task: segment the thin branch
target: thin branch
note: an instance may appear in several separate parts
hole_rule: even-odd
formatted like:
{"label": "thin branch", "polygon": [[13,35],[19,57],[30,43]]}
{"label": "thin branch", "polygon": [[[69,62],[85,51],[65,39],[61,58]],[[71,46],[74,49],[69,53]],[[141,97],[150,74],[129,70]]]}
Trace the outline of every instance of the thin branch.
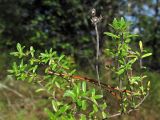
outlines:
{"label": "thin branch", "polygon": [[0,83],[0,88],[2,88],[7,89],[7,90],[12,92],[18,96],[22,98],[24,98],[24,96],[20,93],[17,91],[13,89],[8,87],[8,86],[5,85]]}
{"label": "thin branch", "polygon": [[[65,77],[69,77],[71,79],[80,80],[81,81],[85,81],[91,83],[95,85],[98,85],[98,81],[95,79],[90,78],[77,75],[72,75],[60,73],[58,73],[54,71],[48,71],[48,74],[53,75],[59,76],[60,77],[64,79]],[[101,83],[101,84],[104,90],[105,89],[106,90],[115,97],[119,100],[122,98],[119,96],[119,92],[122,93],[134,94],[136,92],[132,92],[126,89],[122,89],[124,90],[117,88],[119,87],[114,87],[109,85],[102,82]],[[115,92],[116,91],[118,92]]]}
{"label": "thin branch", "polygon": [[101,89],[101,86],[99,74],[99,63],[98,65],[99,57],[99,35],[98,31],[97,24],[95,24],[95,28],[97,39],[97,47],[96,60],[97,61],[96,66],[96,71],[98,83]]}
{"label": "thin branch", "polygon": [[[136,105],[134,109],[131,109],[126,112],[128,114],[133,111],[138,110],[140,109],[137,109],[145,100],[148,96],[149,94],[148,92],[145,97]],[[105,118],[104,120],[106,119],[115,117],[120,116],[122,115],[120,111],[119,113],[114,114],[109,116],[110,117]]]}
{"label": "thin branch", "polygon": [[99,72],[99,63],[98,65],[99,57],[99,35],[98,28],[97,24],[102,20],[102,16],[98,17],[96,15],[96,9],[92,9],[91,11],[91,15],[92,15],[91,21],[93,24],[95,28],[96,34],[96,42],[97,40],[96,45],[96,66],[95,64],[96,69],[96,73],[99,86],[100,86],[101,91],[102,95],[103,93],[100,81]]}
{"label": "thin branch", "polygon": [[145,97],[141,100],[139,104],[138,104],[134,107],[137,108],[144,102],[147,97],[148,97],[149,93],[147,93]]}
{"label": "thin branch", "polygon": [[[102,120],[104,120],[110,118],[121,116],[122,114],[120,111],[119,113],[112,115]],[[128,114],[133,111],[140,110],[138,109],[131,109],[126,113]]]}
{"label": "thin branch", "polygon": [[[90,78],[83,76],[75,75],[71,75],[62,73],[58,73],[54,71],[48,71],[48,74],[53,75],[54,75],[58,76],[62,78],[66,77],[70,77],[72,79],[77,79],[77,80],[89,82],[95,84],[95,85],[98,84],[98,80]],[[125,89],[123,90],[116,87],[111,86],[102,82],[100,82],[102,86],[103,87],[109,90],[115,90],[121,92],[123,92],[131,94],[131,92],[129,90]],[[134,93],[133,91],[132,93]]]}

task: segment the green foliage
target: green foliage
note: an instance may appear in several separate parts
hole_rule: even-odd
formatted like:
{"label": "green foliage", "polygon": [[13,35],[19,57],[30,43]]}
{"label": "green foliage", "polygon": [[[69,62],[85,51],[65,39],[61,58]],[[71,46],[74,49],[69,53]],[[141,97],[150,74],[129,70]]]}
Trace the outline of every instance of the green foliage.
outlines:
{"label": "green foliage", "polygon": [[[93,82],[85,79],[83,80],[75,76],[78,72],[75,68],[74,61],[71,57],[67,57],[61,53],[61,55],[51,49],[39,54],[37,54],[35,49],[31,46],[29,50],[25,50],[25,46],[21,46],[18,42],[16,52],[12,52],[11,54],[19,59],[19,62],[14,62],[11,70],[9,70],[10,73],[16,76],[16,78],[20,80],[24,80],[38,84],[40,87],[37,92],[43,91],[47,91],[50,95],[52,110],[46,108],[45,110],[51,120],[59,119],[66,120],[66,119],[73,120],[78,119],[82,120],[91,119],[101,119],[109,117],[109,113],[107,111],[107,102],[102,94],[98,86],[91,86],[88,82]],[[140,51],[133,51],[129,44],[132,38],[136,36],[131,34],[128,30],[128,23],[122,17],[120,20],[114,19],[112,26],[115,32],[115,33],[106,32],[105,34],[109,35],[113,40],[114,46],[106,50],[109,54],[111,58],[115,60],[115,65],[110,67],[110,69],[116,77],[115,77],[119,84],[119,87],[113,88],[113,90],[118,90],[121,98],[120,104],[121,108],[120,109],[121,113],[126,112],[130,109],[134,109],[138,106],[135,105],[140,101],[143,96],[147,94],[149,87],[147,88],[143,83],[143,79],[147,76],[132,74],[133,66],[137,61],[141,61],[139,69],[142,69],[142,58],[149,56],[152,53],[147,53],[143,48],[142,42],[140,42]],[[112,92],[112,87],[109,87]],[[102,88],[103,92],[106,89]]]}
{"label": "green foliage", "polygon": [[152,55],[152,53],[148,53],[143,47],[142,41],[139,42],[139,50],[134,51],[129,45],[131,41],[131,39],[138,36],[137,34],[132,34],[128,31],[129,25],[131,23],[126,22],[123,17],[120,20],[116,19],[113,20],[112,25],[111,25],[115,33],[105,32],[104,34],[108,35],[110,37],[114,40],[113,43],[114,46],[111,46],[111,48],[106,50],[105,54],[106,52],[107,57],[111,57],[113,60],[114,66],[110,66],[110,68],[115,76],[116,79],[119,84],[119,89],[129,88],[128,89],[134,93],[130,95],[131,99],[127,95],[123,93],[121,95],[121,99],[123,99],[121,102],[121,112],[126,112],[128,107],[135,107],[135,106],[139,101],[140,100],[139,97],[141,97],[146,94],[147,94],[148,90],[143,83],[143,79],[147,77],[141,72],[140,71],[140,75],[136,74],[133,74],[134,70],[133,68],[134,68],[135,63],[139,62],[140,69],[145,68],[142,64],[142,59],[144,58]]}
{"label": "green foliage", "polygon": [[[85,81],[83,82],[78,81],[71,78],[71,76],[75,74],[76,70],[75,71],[73,61],[71,58],[67,57],[64,55],[57,55],[57,53],[51,49],[49,50],[44,50],[46,51],[37,56],[35,53],[36,52],[32,46],[31,46],[29,50],[24,50],[25,46],[21,46],[18,42],[17,47],[17,52],[13,52],[10,54],[16,57],[20,60],[19,64],[15,62],[14,62],[11,70],[9,70],[10,73],[15,75],[18,80],[26,80],[30,82],[35,82],[40,85],[40,88],[35,91],[37,92],[46,91],[50,93],[51,94],[51,98],[53,110],[51,111],[48,109],[44,110],[49,114],[50,119],[75,119],[76,115],[73,113],[79,113],[79,111],[85,111],[89,109],[89,104],[92,104],[93,108],[91,114],[88,115],[92,118],[97,113],[99,108],[97,107],[102,104],[97,101],[103,97],[104,96],[97,94],[96,90],[92,88],[91,90],[87,89],[87,85]],[[56,99],[57,94],[62,94],[62,98]],[[85,115],[81,114],[78,118],[85,119]],[[42,72],[43,70],[43,76],[39,74],[40,70]],[[61,92],[63,93],[56,92],[59,90],[63,91]],[[66,76],[64,75],[63,77],[63,74],[67,74]],[[105,113],[103,111],[103,117]],[[105,110],[105,106],[103,110]],[[49,73],[52,72],[51,74]]]}

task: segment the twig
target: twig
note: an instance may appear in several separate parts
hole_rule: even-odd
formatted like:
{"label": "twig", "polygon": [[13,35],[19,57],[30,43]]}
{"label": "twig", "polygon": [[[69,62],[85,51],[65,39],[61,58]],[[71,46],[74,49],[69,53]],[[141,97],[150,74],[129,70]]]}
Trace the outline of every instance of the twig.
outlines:
{"label": "twig", "polygon": [[[77,75],[71,75],[62,73],[58,73],[54,71],[48,71],[48,74],[53,75],[59,76],[60,77],[64,79],[65,77],[69,77],[69,78],[78,80],[83,81],[85,81],[91,83],[95,85],[99,85],[98,82],[98,80],[90,78]],[[121,99],[118,93],[114,91],[117,91],[121,93],[135,94],[134,93],[136,92],[132,92],[126,89],[123,89],[123,90],[116,87],[111,86],[102,82],[101,83],[101,87],[102,85],[103,89],[107,90],[107,91],[119,100]]]}
{"label": "twig", "polygon": [[134,107],[137,108],[144,102],[144,100],[148,97],[149,93],[148,92],[145,97],[140,101],[141,102]]}
{"label": "twig", "polygon": [[8,87],[8,86],[5,85],[0,83],[0,88],[2,88],[7,89],[7,90],[12,92],[18,96],[22,98],[24,98],[24,96],[20,93],[17,91],[13,89]]}
{"label": "twig", "polygon": [[[138,110],[140,109],[137,109],[145,100],[148,96],[149,94],[148,92],[145,97],[136,105],[134,109],[131,109],[127,111],[127,115],[128,114],[133,111]],[[102,120],[104,120],[109,118],[118,117],[116,116],[121,116],[122,115],[120,111],[119,113],[118,113],[111,115],[108,117]]]}
{"label": "twig", "polygon": [[97,24],[95,24],[95,27],[97,39],[97,47],[96,60],[97,61],[96,65],[96,69],[97,79],[100,87],[101,89],[101,86],[99,74],[99,66],[98,62],[99,58],[99,35],[97,27]]}
{"label": "twig", "polygon": [[[123,100],[123,93],[120,93],[121,101],[121,106],[120,104],[121,108],[121,115],[124,111],[124,107],[123,103],[124,105]],[[123,87],[123,82],[120,76],[118,77],[119,79],[119,88],[122,89]],[[125,44],[124,43],[123,33],[122,32],[121,39],[121,45]],[[119,61],[119,54],[118,56],[118,60],[117,58],[118,66],[118,70],[120,67],[120,65],[118,61]],[[120,48],[118,47],[117,47],[118,49]]]}
{"label": "twig", "polygon": [[[109,118],[118,117],[116,116],[121,116],[122,115],[120,111],[119,113],[112,115],[102,120],[104,120]],[[133,111],[140,110],[138,109],[131,109],[126,113],[128,114]]]}
{"label": "twig", "polygon": [[[90,78],[83,76],[75,75],[71,75],[62,73],[58,73],[54,71],[48,71],[48,74],[53,75],[54,75],[58,76],[62,78],[67,77],[71,77],[69,78],[76,79],[82,81],[84,81],[92,83],[96,85],[98,84],[98,80]],[[130,93],[132,92],[126,89],[123,90],[116,87],[111,86],[102,82],[100,82],[102,86],[103,87],[109,90],[115,90],[121,92],[132,94]],[[134,93],[133,91],[132,93]]]}
{"label": "twig", "polygon": [[99,37],[98,28],[97,24],[102,20],[102,16],[98,17],[96,15],[96,10],[94,9],[93,8],[91,12],[92,18],[91,20],[95,28],[96,34],[96,41],[97,39],[96,46],[96,51],[97,49],[96,56],[96,64],[95,68],[96,66],[96,71],[98,83],[100,87],[102,94],[103,94],[100,81],[99,72],[99,66],[98,62],[99,58]]}

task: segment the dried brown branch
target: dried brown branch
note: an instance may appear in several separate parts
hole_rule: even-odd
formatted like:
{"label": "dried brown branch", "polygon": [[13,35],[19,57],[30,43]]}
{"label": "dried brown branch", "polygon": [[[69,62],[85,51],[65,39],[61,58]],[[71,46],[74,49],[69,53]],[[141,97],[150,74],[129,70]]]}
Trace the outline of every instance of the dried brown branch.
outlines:
{"label": "dried brown branch", "polygon": [[[72,78],[70,79],[75,79],[79,80],[84,81],[95,84],[96,85],[98,85],[98,81],[95,79],[90,78],[83,76],[75,75],[71,75],[62,73],[58,73],[54,71],[48,71],[48,74],[55,75],[63,78],[68,77]],[[100,83],[104,89],[105,89],[110,92],[113,96],[115,96],[119,98],[117,95],[119,95],[115,92],[112,91],[115,90],[116,90],[116,91],[130,94],[131,94],[135,93],[128,90],[124,89],[126,90],[119,89],[118,87],[113,87],[109,85],[102,82],[100,82]]]}

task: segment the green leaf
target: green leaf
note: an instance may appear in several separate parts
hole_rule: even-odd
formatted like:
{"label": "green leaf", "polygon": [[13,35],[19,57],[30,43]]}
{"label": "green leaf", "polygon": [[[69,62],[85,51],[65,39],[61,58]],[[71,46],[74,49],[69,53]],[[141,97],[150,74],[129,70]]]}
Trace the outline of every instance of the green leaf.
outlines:
{"label": "green leaf", "polygon": [[82,103],[81,99],[77,99],[76,102],[79,107],[83,106],[82,105]]}
{"label": "green leaf", "polygon": [[138,82],[140,82],[142,80],[141,77],[137,76],[133,77],[132,76],[129,80],[131,84],[137,84],[138,86]]}
{"label": "green leaf", "polygon": [[8,73],[13,74],[15,72],[12,70],[7,70]]}
{"label": "green leaf", "polygon": [[150,81],[148,81],[147,84],[147,91],[151,90],[150,89]]}
{"label": "green leaf", "polygon": [[142,41],[139,41],[139,43],[140,51],[143,52],[143,45]]}
{"label": "green leaf", "polygon": [[66,112],[70,107],[70,106],[66,104],[60,108],[58,112],[59,114],[59,115]]}
{"label": "green leaf", "polygon": [[69,75],[73,75],[76,71],[75,69],[73,70],[69,73]]}
{"label": "green leaf", "polygon": [[137,58],[133,58],[135,59],[131,59],[127,64],[132,64],[136,62]]}
{"label": "green leaf", "polygon": [[99,106],[103,109],[101,110],[105,110],[107,108],[107,104],[105,103],[104,103]]}
{"label": "green leaf", "polygon": [[142,55],[142,58],[144,58],[152,55],[152,53],[149,53]]}
{"label": "green leaf", "polygon": [[86,115],[82,114],[81,113],[80,120],[86,120]]}
{"label": "green leaf", "polygon": [[76,91],[76,96],[78,97],[80,93],[80,90],[81,86],[79,82],[78,85],[75,85]]}
{"label": "green leaf", "polygon": [[123,17],[121,17],[121,20],[120,22],[123,26],[125,23],[125,21]]}
{"label": "green leaf", "polygon": [[119,76],[120,75],[123,74],[125,70],[124,68],[120,69],[116,72]]}
{"label": "green leaf", "polygon": [[135,51],[136,55],[139,56],[140,56],[140,53],[137,51]]}
{"label": "green leaf", "polygon": [[56,81],[55,82],[56,87],[61,88],[60,84]]}
{"label": "green leaf", "polygon": [[142,86],[140,87],[139,87],[142,92],[144,91],[144,87]]}
{"label": "green leaf", "polygon": [[129,38],[138,37],[140,35],[136,34],[131,34],[126,37]]}
{"label": "green leaf", "polygon": [[95,99],[99,99],[103,97],[103,95],[95,95],[94,97]]}
{"label": "green leaf", "polygon": [[10,55],[17,56],[18,56],[18,52],[11,52]]}
{"label": "green leaf", "polygon": [[36,92],[46,91],[45,90],[44,88],[39,88],[41,89],[37,89]]}
{"label": "green leaf", "polygon": [[51,68],[53,71],[57,68],[57,64],[53,64],[52,63]]}
{"label": "green leaf", "polygon": [[103,111],[102,112],[102,116],[104,120],[107,116],[107,114]]}
{"label": "green leaf", "polygon": [[38,65],[36,65],[33,67],[33,71],[31,72],[35,73],[36,69],[37,71]]}
{"label": "green leaf", "polygon": [[18,67],[16,62],[14,62],[12,67],[15,74],[19,73],[18,72]]}
{"label": "green leaf", "polygon": [[96,102],[95,98],[92,97],[91,99],[94,104],[98,105],[97,100]]}
{"label": "green leaf", "polygon": [[35,51],[32,45],[30,48],[30,50],[31,56],[34,57],[34,53]]}
{"label": "green leaf", "polygon": [[94,112],[98,112],[98,107],[94,104],[93,103],[93,108]]}
{"label": "green leaf", "polygon": [[48,115],[50,119],[51,120],[55,120],[56,118],[56,117],[49,109],[45,108],[44,110]]}
{"label": "green leaf", "polygon": [[93,98],[95,95],[95,89],[92,89],[91,92]]}
{"label": "green leaf", "polygon": [[59,63],[65,56],[66,55],[61,55],[59,59],[58,60]]}
{"label": "green leaf", "polygon": [[83,81],[82,86],[82,91],[85,92],[86,92],[86,82]]}
{"label": "green leaf", "polygon": [[17,46],[16,46],[19,53],[19,58],[22,58],[24,54],[23,52],[23,48],[24,50],[25,46],[22,47],[20,43],[17,43]]}
{"label": "green leaf", "polygon": [[82,103],[82,110],[86,110],[87,106],[86,100],[83,100]]}
{"label": "green leaf", "polygon": [[111,37],[116,38],[120,38],[120,37],[112,33],[109,32],[105,32],[103,33]]}
{"label": "green leaf", "polygon": [[76,96],[74,92],[70,90],[67,90],[64,94],[63,96],[66,97],[72,97],[72,99],[75,99]]}
{"label": "green leaf", "polygon": [[19,43],[17,43],[17,47],[16,45],[18,51],[21,52],[22,50],[21,44]]}
{"label": "green leaf", "polygon": [[118,24],[118,22],[116,18],[115,17],[112,23],[113,26],[112,26],[114,29],[119,27]]}
{"label": "green leaf", "polygon": [[57,112],[58,111],[58,107],[56,101],[52,100],[52,106],[54,111]]}

